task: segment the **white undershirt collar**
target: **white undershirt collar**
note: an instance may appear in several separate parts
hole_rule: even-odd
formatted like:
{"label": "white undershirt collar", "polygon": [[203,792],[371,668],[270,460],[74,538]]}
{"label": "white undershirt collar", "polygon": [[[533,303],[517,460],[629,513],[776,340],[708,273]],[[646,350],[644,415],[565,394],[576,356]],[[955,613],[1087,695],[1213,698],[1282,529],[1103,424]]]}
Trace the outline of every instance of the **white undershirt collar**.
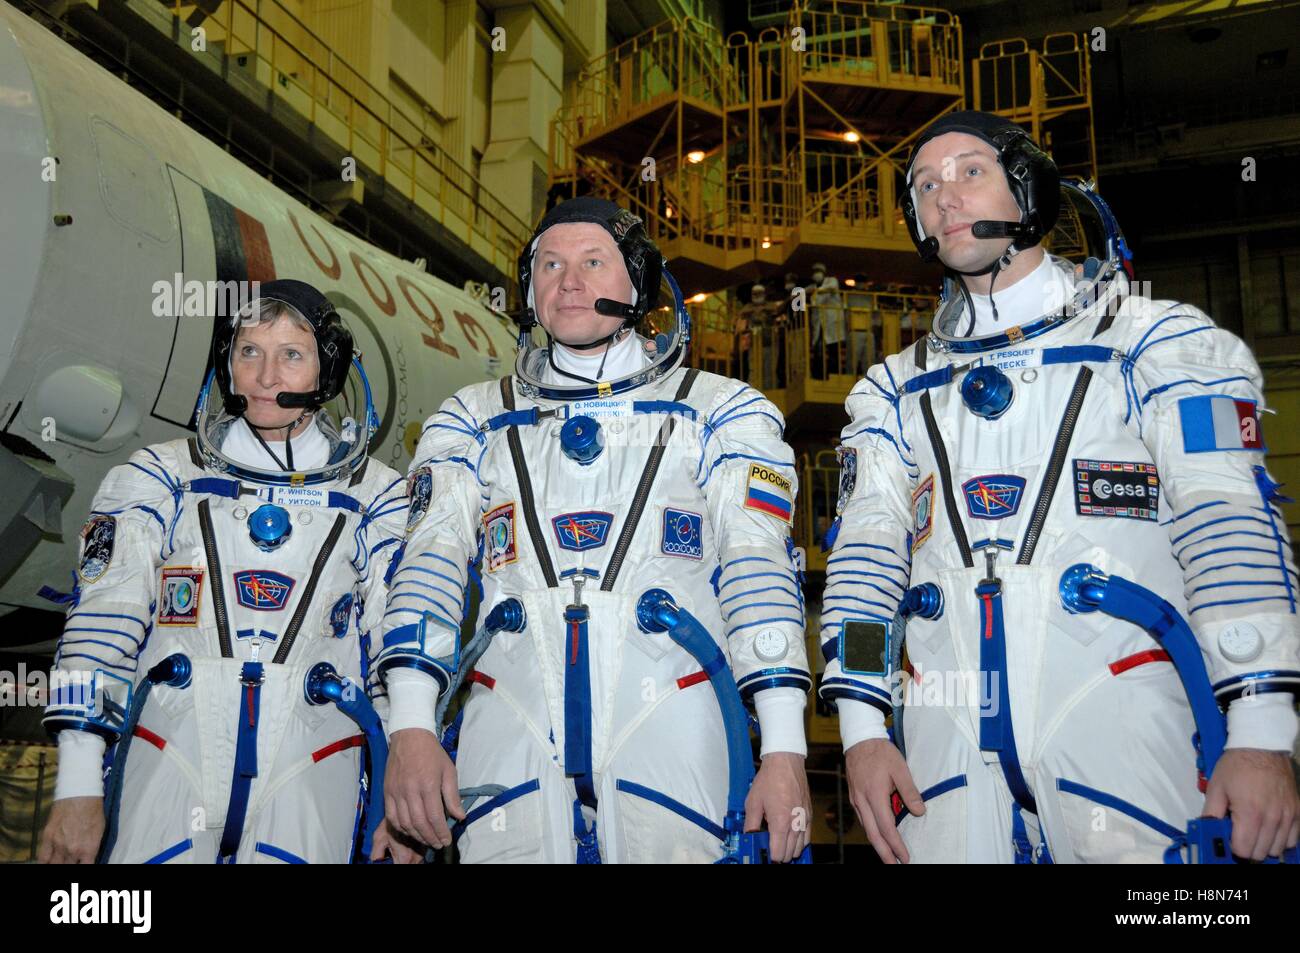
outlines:
{"label": "white undershirt collar", "polygon": [[[975,314],[975,325],[970,337],[977,338],[1005,332],[1009,328],[1028,323],[1050,312],[1058,311],[1073,295],[1073,286],[1068,276],[1053,263],[1049,255],[1044,254],[1042,262],[1017,282],[1000,288],[995,280],[992,296],[971,293]],[[995,321],[993,314],[993,302],[996,301],[998,315]],[[956,333],[965,332],[964,320]]]}
{"label": "white undershirt collar", "polygon": [[[256,469],[268,471],[279,471],[280,467],[268,454],[266,449],[258,442],[246,420],[241,417],[228,428],[221,445],[221,453],[236,463]],[[291,438],[295,472],[319,469],[325,466],[330,456],[330,444],[313,415],[310,425],[300,434]],[[263,438],[278,459],[286,462],[285,443],[282,429],[278,431],[262,431]],[[275,435],[282,439],[270,439]]]}

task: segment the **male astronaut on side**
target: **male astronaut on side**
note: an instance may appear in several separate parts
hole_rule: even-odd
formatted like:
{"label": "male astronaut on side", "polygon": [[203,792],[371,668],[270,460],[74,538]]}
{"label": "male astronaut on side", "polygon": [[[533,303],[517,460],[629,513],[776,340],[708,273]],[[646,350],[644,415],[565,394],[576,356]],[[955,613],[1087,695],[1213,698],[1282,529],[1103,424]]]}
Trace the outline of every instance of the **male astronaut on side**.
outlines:
{"label": "male astronaut on side", "polygon": [[[1247,346],[1193,306],[1130,295],[1123,239],[1103,203],[1087,189],[1072,192],[1109,230],[1108,261],[1090,260],[1080,271],[1038,246],[1058,217],[1057,169],[1020,128],[992,115],[966,112],[943,117],[921,134],[907,167],[906,219],[923,257],[942,261],[948,278],[930,336],[871,369],[846,400],[851,423],[843,432],[840,503],[822,618],[827,669],[821,693],[838,704],[852,799],[873,845],[885,861],[1156,861],[1192,817],[1233,815],[1233,852],[1259,860],[1297,842],[1297,797],[1289,757],[1297,732],[1293,695],[1300,685],[1296,574],[1276,491],[1264,468],[1261,374]],[[1065,568],[1085,562],[1154,590],[1191,623],[1228,723],[1228,747],[1204,794],[1199,790],[1191,711],[1173,667],[1145,630],[1098,613],[1067,615],[1058,587]],[[912,617],[905,630],[911,677],[902,691],[898,644],[882,645],[882,622],[893,618],[905,586],[937,583],[944,605],[938,618]],[[885,716],[901,701],[905,757],[886,735]],[[889,798],[897,790],[905,809],[897,830]]]}
{"label": "male astronaut on side", "polygon": [[[457,841],[462,861],[611,862],[713,861],[722,854],[718,828],[726,809],[727,759],[718,701],[693,658],[662,634],[640,630],[637,598],[656,586],[696,616],[724,650],[742,695],[753,701],[762,732],[762,763],[745,808],[750,830],[767,820],[773,860],[789,860],[808,842],[802,711],[810,680],[804,647],[802,597],[788,537],[796,488],[793,453],[782,440],[783,420],[770,402],[742,382],[681,367],[690,324],[674,284],[671,311],[659,310],[662,258],[637,217],[604,200],[583,197],[548,211],[519,261],[519,280],[528,306],[514,376],[464,388],[427,421],[407,481],[412,505],[404,556],[394,576],[379,671],[385,675],[392,704],[392,748],[385,791],[390,819],[405,833],[438,847]],[[480,557],[483,583],[480,619],[508,597],[522,600],[527,628],[497,634],[472,673],[455,768],[434,736],[433,706],[453,675],[469,567]],[[537,346],[530,330],[534,314],[550,346]],[[561,433],[585,417],[581,441]],[[479,798],[463,810],[456,787]],[[443,806],[461,822],[448,829]]]}
{"label": "male astronaut on side", "polygon": [[[302,281],[262,282],[259,297],[235,315],[214,320],[211,374],[200,398],[196,436],[146,447],[109,473],[98,490],[84,534],[79,576],[56,657],[46,727],[57,734],[60,754],[56,794],[39,855],[48,862],[177,862],[348,862],[352,859],[363,751],[357,725],[332,704],[311,705],[303,695],[307,671],[323,661],[356,684],[364,684],[374,632],[386,608],[386,578],[404,532],[406,501],[402,476],[366,454],[376,419],[351,336],[325,296]],[[343,392],[351,369],[359,378],[353,398],[365,405],[360,423],[349,417],[336,424],[325,406]],[[125,773],[110,787],[107,837],[101,764],[107,744],[116,743],[116,775],[130,741]],[[413,855],[381,828],[374,854]],[[134,726],[128,713],[147,689]],[[155,684],[148,672],[177,676]]]}

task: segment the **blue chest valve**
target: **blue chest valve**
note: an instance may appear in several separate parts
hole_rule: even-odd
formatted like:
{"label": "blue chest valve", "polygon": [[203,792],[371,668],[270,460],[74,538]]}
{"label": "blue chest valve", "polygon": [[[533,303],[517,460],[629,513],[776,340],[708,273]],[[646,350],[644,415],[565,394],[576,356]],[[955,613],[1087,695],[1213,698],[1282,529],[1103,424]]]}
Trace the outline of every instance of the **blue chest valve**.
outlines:
{"label": "blue chest valve", "polygon": [[584,466],[589,465],[600,456],[604,448],[604,439],[599,422],[590,417],[580,415],[569,419],[562,427],[560,435],[561,448],[566,457]]}
{"label": "blue chest valve", "polygon": [[249,536],[257,548],[265,552],[274,551],[288,539],[292,532],[292,527],[289,515],[285,509],[275,504],[263,504],[248,517]]}
{"label": "blue chest valve", "polygon": [[1013,385],[1007,375],[995,366],[983,365],[965,373],[960,386],[960,393],[963,401],[971,412],[984,419],[995,420],[1002,416],[1011,405],[1014,397]]}

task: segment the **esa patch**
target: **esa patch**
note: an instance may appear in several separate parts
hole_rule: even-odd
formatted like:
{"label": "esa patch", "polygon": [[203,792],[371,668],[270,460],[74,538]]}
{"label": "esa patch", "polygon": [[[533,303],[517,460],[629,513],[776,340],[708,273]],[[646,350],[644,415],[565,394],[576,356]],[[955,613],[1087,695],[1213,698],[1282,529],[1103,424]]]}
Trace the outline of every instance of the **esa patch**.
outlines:
{"label": "esa patch", "polygon": [[114,516],[98,514],[90,517],[84,525],[81,533],[83,541],[82,554],[78,569],[78,575],[84,583],[93,583],[103,576],[111,562],[114,550],[117,523]]}
{"label": "esa patch", "polygon": [[751,464],[744,506],[767,514],[788,524],[792,523],[793,505],[792,482],[775,470],[763,465]]}
{"label": "esa patch", "polygon": [[559,515],[551,520],[560,547],[567,550],[580,551],[597,548],[605,545],[614,516],[607,512],[585,511]]}
{"label": "esa patch", "polygon": [[192,626],[197,624],[199,613],[201,589],[205,571],[199,568],[183,567],[164,567],[161,573],[158,624],[165,626]]}
{"label": "esa patch", "polygon": [[1265,451],[1265,447],[1258,417],[1257,401],[1221,395],[1204,395],[1181,398],[1178,403],[1185,453],[1240,450]]}
{"label": "esa patch", "polygon": [[912,501],[913,521],[912,544],[911,550],[914,554],[933,532],[934,477],[931,473],[919,486],[913,494]]}
{"label": "esa patch", "polygon": [[1026,479],[1008,474],[977,476],[967,481],[962,486],[969,514],[975,519],[1000,520],[1014,515],[1018,511],[1024,492]]}
{"label": "esa patch", "polygon": [[330,611],[329,622],[333,636],[337,638],[343,638],[347,633],[354,601],[352,593],[346,593],[333,606]]}
{"label": "esa patch", "polygon": [[418,469],[409,476],[407,482],[408,510],[406,528],[408,534],[421,522],[428,510],[431,501],[432,485],[431,469],[426,466]]}
{"label": "esa patch", "polygon": [[483,521],[485,536],[485,553],[489,571],[494,571],[516,561],[518,557],[515,530],[515,504],[511,502],[497,507],[484,515]]}
{"label": "esa patch", "polygon": [[1074,459],[1073,463],[1075,476],[1075,499],[1076,511],[1080,516],[1117,517],[1154,521],[1158,519],[1159,480],[1155,464]]}
{"label": "esa patch", "polygon": [[703,558],[702,531],[702,516],[696,513],[670,508],[664,508],[661,550],[666,555],[699,560]]}
{"label": "esa patch", "polygon": [[840,468],[839,489],[836,511],[837,515],[842,515],[856,485],[857,475],[857,451],[853,448],[841,446],[837,450]]}
{"label": "esa patch", "polygon": [[236,597],[238,604],[244,607],[259,611],[279,611],[283,609],[295,584],[295,580],[287,575],[267,570],[244,570],[234,573]]}

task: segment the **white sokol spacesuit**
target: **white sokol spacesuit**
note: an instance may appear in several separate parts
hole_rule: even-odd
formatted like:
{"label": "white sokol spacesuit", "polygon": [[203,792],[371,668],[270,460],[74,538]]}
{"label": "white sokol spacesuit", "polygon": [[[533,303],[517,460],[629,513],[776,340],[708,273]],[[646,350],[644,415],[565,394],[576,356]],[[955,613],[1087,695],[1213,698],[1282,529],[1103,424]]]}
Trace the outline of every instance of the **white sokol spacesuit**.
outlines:
{"label": "white sokol spacesuit", "polygon": [[[689,321],[674,287],[675,307],[642,317],[651,340],[626,331],[605,355],[583,356],[558,348],[522,348],[514,377],[465,387],[427,421],[408,477],[411,511],[404,556],[392,580],[383,651],[375,668],[386,676],[393,707],[392,731],[407,725],[394,666],[411,666],[433,675],[443,692],[453,678],[469,568],[481,558],[481,618],[511,596],[523,602],[526,629],[499,632],[475,666],[459,739],[458,778],[469,814],[453,828],[463,862],[711,862],[721,855],[728,787],[727,754],[718,700],[697,662],[663,633],[647,633],[637,625],[637,601],[648,589],[661,588],[700,621],[726,653],[742,696],[755,700],[765,751],[805,751],[801,713],[810,681],[804,644],[803,601],[788,534],[796,488],[792,450],[782,441],[783,421],[769,400],[741,382],[680,367]],[[612,222],[636,290],[650,246],[634,219]],[[576,199],[545,218],[537,234],[560,221],[607,221],[609,204]],[[521,263],[521,285],[528,290],[534,240]]]}
{"label": "white sokol spacesuit", "polygon": [[[1289,751],[1297,733],[1291,695],[1300,683],[1296,572],[1274,485],[1264,470],[1262,378],[1248,347],[1193,306],[1131,295],[1115,228],[1109,262],[1091,261],[1080,276],[1069,262],[1049,256],[1021,281],[988,296],[948,294],[929,338],[873,367],[846,400],[851,423],[842,433],[841,497],[822,615],[823,653],[828,661],[820,693],[838,704],[844,745],[886,736],[884,717],[900,705],[907,764],[926,805],[924,816],[902,816],[899,829],[913,861],[1154,861],[1202,810],[1192,714],[1173,666],[1146,630],[1101,614],[1071,615],[1061,605],[1062,572],[1086,562],[1154,591],[1190,621],[1217,697],[1228,709],[1228,746]],[[909,675],[899,672],[899,647],[882,636],[908,586],[937,583],[944,603],[938,618],[912,617],[905,627]],[[1112,224],[1100,199],[1084,194]]]}
{"label": "white sokol spacesuit", "polygon": [[[357,724],[332,704],[311,705],[303,695],[307,672],[323,661],[357,685],[364,683],[388,592],[385,579],[401,541],[406,505],[402,476],[365,455],[373,416],[361,425],[349,419],[336,430],[325,408],[291,441],[262,440],[230,406],[228,369],[218,394],[210,378],[200,405],[198,437],[148,446],[108,473],[96,496],[84,536],[79,578],[58,650],[46,727],[58,734],[61,758],[56,797],[104,794],[99,766],[106,742],[112,744],[116,762],[107,793],[108,831],[100,859],[115,863],[348,862],[353,859],[365,746]],[[336,396],[352,364],[351,339],[324,298],[298,281],[265,282],[256,308],[285,306],[306,315],[330,351],[312,407]],[[122,733],[147,682],[149,692],[134,724],[124,771]],[[229,369],[230,328],[223,353],[217,366]]]}

